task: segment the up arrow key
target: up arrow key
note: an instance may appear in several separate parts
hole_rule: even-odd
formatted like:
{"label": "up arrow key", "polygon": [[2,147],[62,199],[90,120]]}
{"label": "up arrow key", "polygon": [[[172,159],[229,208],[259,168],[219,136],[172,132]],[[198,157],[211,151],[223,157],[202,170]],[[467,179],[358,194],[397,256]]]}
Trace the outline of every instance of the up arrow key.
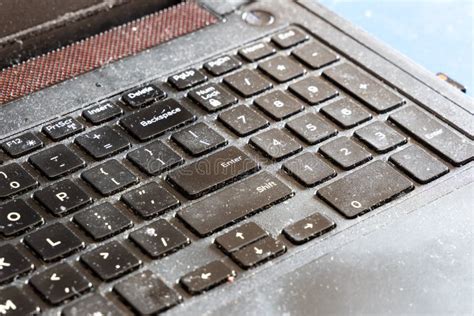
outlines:
{"label": "up arrow key", "polygon": [[239,232],[238,232],[235,234],[236,237],[242,239],[242,240],[246,238],[244,236],[243,233]]}

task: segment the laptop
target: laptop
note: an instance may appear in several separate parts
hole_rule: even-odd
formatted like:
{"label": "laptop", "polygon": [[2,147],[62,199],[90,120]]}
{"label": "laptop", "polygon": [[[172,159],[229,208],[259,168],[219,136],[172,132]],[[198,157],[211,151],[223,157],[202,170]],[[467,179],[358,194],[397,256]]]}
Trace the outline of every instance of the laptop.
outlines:
{"label": "laptop", "polygon": [[[244,1],[41,1],[1,2],[0,144],[0,315],[288,315],[387,315],[394,314],[471,315],[473,311],[473,99],[312,0]],[[19,11],[25,18],[15,19]]]}

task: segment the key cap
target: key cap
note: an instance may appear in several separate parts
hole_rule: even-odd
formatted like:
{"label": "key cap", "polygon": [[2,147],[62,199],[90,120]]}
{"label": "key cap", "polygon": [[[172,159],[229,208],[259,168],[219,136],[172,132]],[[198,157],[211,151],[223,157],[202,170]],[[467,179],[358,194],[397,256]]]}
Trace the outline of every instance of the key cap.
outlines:
{"label": "key cap", "polygon": [[173,134],[172,137],[173,140],[185,149],[185,151],[194,156],[201,156],[227,144],[227,140],[218,133],[212,129],[204,123],[200,122]]}
{"label": "key cap", "polygon": [[120,282],[114,287],[114,291],[118,293],[133,309],[137,313],[140,315],[153,315],[164,311],[178,304],[182,301],[182,297],[163,282],[159,277],[148,270],[145,270],[130,277],[125,280]]}
{"label": "key cap", "polygon": [[368,152],[362,147],[350,139],[346,137],[340,137],[332,141],[321,146],[319,150],[320,152],[339,166],[344,169],[348,170],[365,163],[372,159],[372,155]]}
{"label": "key cap", "polygon": [[[25,274],[31,271],[34,267],[30,260],[20,253],[12,244],[6,244],[0,247],[0,284],[11,281],[17,277]],[[0,310],[1,312],[1,305]]]}
{"label": "key cap", "polygon": [[166,97],[166,93],[153,84],[148,84],[141,87],[135,88],[127,92],[122,95],[122,100],[128,105],[135,108],[145,106],[157,100],[162,99]]}
{"label": "key cap", "polygon": [[16,287],[9,287],[0,290],[0,314],[8,316],[22,316],[37,315],[40,311],[40,307],[34,302],[31,299],[23,290]]}
{"label": "key cap", "polygon": [[148,219],[162,214],[180,205],[180,201],[175,196],[154,181],[137,188],[122,195],[122,199],[131,209],[142,217]]}
{"label": "key cap", "polygon": [[311,76],[290,85],[289,88],[292,92],[302,99],[302,100],[311,105],[316,105],[338,96],[338,91],[334,87],[323,81],[318,77]]}
{"label": "key cap", "polygon": [[273,87],[272,86],[271,82],[264,78],[255,71],[253,70],[245,69],[230,75],[224,78],[224,83],[244,97],[247,98],[260,93]]}
{"label": "key cap", "polygon": [[258,65],[258,68],[264,72],[274,80],[280,83],[286,82],[293,79],[298,77],[304,75],[306,71],[302,66],[288,57],[279,55],[263,62]]}
{"label": "key cap", "polygon": [[130,186],[139,181],[138,178],[126,168],[116,160],[112,159],[101,164],[82,173],[81,177],[100,193],[105,196],[109,196]]}
{"label": "key cap", "polygon": [[111,204],[106,202],[79,213],[74,216],[74,221],[95,240],[98,241],[106,239],[111,237],[133,226],[133,222]]}
{"label": "key cap", "polygon": [[110,102],[106,102],[94,106],[82,112],[83,117],[93,124],[96,125],[106,122],[110,120],[123,114],[123,110],[116,105]]}
{"label": "key cap", "polygon": [[144,109],[135,112],[121,119],[120,123],[134,136],[141,141],[144,141],[160,135],[168,131],[189,123],[195,120],[195,116],[173,99],[169,99],[164,101],[158,102]]}
{"label": "key cap", "polygon": [[381,122],[374,122],[370,124],[363,127],[359,129],[353,134],[357,137],[371,148],[376,151],[380,153],[384,153],[390,151],[399,146],[407,142],[407,138],[402,135],[396,131],[392,128]]}
{"label": "key cap", "polygon": [[198,198],[204,194],[215,190],[259,169],[259,165],[252,159],[236,147],[232,146],[180,168],[169,173],[167,179],[188,197],[194,199]]}
{"label": "key cap", "polygon": [[390,157],[390,161],[392,162],[406,173],[412,178],[418,182],[423,184],[428,183],[436,179],[449,172],[449,169],[444,164],[421,148],[415,145],[410,145],[410,146],[401,150]]}
{"label": "key cap", "polygon": [[206,81],[207,77],[197,70],[195,69],[188,69],[184,71],[170,77],[168,80],[176,89],[180,90],[184,90],[190,88],[199,84]]}
{"label": "key cap", "polygon": [[321,112],[333,121],[343,128],[349,129],[369,120],[372,118],[372,115],[361,107],[356,103],[350,99],[346,98],[334,102],[321,108]]}
{"label": "key cap", "polygon": [[286,124],[286,127],[299,137],[301,139],[307,143],[313,145],[323,141],[334,136],[338,134],[338,130],[333,126],[316,114],[314,113],[307,113],[297,118],[292,120]]}
{"label": "key cap", "polygon": [[283,164],[283,169],[286,171],[302,184],[307,187],[312,187],[320,184],[336,176],[337,174],[335,170],[319,158],[313,153],[304,153],[288,161]]}
{"label": "key cap", "polygon": [[315,213],[288,226],[283,230],[284,235],[294,244],[299,245],[307,242],[315,238],[325,234],[332,230],[336,227],[336,224],[331,220],[325,216],[319,213]]}
{"label": "key cap", "polygon": [[0,166],[0,200],[22,192],[27,191],[37,186],[38,182],[26,171],[17,163],[11,163],[11,164]]}
{"label": "key cap", "polygon": [[280,120],[284,119],[301,111],[304,109],[304,105],[294,98],[290,96],[286,93],[280,90],[276,90],[255,99],[254,102],[258,107],[271,117],[276,120]]}
{"label": "key cap", "polygon": [[272,37],[272,41],[280,47],[285,49],[288,48],[292,47],[309,39],[307,35],[296,29],[292,28],[293,29],[286,30],[277,34]]}
{"label": "key cap", "polygon": [[270,123],[265,118],[253,110],[249,107],[245,105],[239,105],[227,111],[221,113],[218,117],[224,124],[236,134],[241,137],[246,136],[255,132],[260,129],[267,127]]}
{"label": "key cap", "polygon": [[185,236],[182,232],[165,220],[159,219],[153,223],[131,233],[129,237],[135,243],[148,255],[154,259],[166,256],[184,247],[190,243],[189,238]]}
{"label": "key cap", "polygon": [[310,42],[293,50],[292,55],[313,69],[319,69],[326,66],[331,64],[339,60],[339,56],[338,56],[330,51],[322,45],[316,42]]}
{"label": "key cap", "polygon": [[70,265],[66,263],[60,263],[51,268],[36,275],[31,278],[30,283],[43,297],[45,300],[54,305],[60,304],[67,300],[74,298],[86,292],[92,288],[92,284],[78,271]]}
{"label": "key cap", "polygon": [[14,200],[0,206],[0,233],[7,237],[19,234],[24,232],[34,227],[43,223],[43,218],[33,209],[26,203],[22,200]]}
{"label": "key cap", "polygon": [[30,156],[29,162],[38,169],[46,176],[50,179],[55,179],[85,167],[86,163],[78,156],[62,143],[44,150],[34,155]]}
{"label": "key cap", "polygon": [[293,191],[287,186],[273,176],[266,172],[262,172],[258,174],[241,181],[201,200],[184,208],[177,212],[177,216],[200,236],[204,237],[213,233],[233,223],[243,219],[259,211],[281,202],[293,196]]}
{"label": "key cap", "polygon": [[253,222],[249,222],[238,227],[216,238],[215,241],[216,245],[227,254],[230,254],[256,241],[268,236],[267,232],[259,226]]}
{"label": "key cap", "polygon": [[237,275],[236,271],[229,267],[221,261],[217,260],[209,263],[187,274],[180,279],[181,284],[190,294],[195,295],[212,289],[226,282],[232,282]]}
{"label": "key cap", "polygon": [[413,183],[383,161],[376,161],[363,167],[328,185],[317,191],[317,195],[328,203],[345,216],[349,218],[354,218],[383,205],[389,202],[404,193],[411,191],[413,188]]}
{"label": "key cap", "polygon": [[250,138],[249,143],[257,148],[266,156],[273,160],[279,161],[296,153],[302,150],[302,146],[298,143],[292,138],[279,129],[274,128],[261,133],[257,135]]}
{"label": "key cap", "polygon": [[116,315],[120,316],[124,316],[126,315],[115,307],[111,301],[105,298],[99,294],[94,294],[71,305],[63,309],[62,314],[64,316],[77,316],[81,315],[86,316],[112,316]]}
{"label": "key cap", "polygon": [[276,50],[266,43],[260,42],[247,47],[243,48],[238,51],[239,55],[240,55],[246,59],[251,62],[259,60],[276,53]]}
{"label": "key cap", "polygon": [[127,159],[134,163],[136,165],[143,171],[150,175],[155,175],[173,168],[185,162],[184,159],[169,147],[159,140],[157,140],[149,144],[127,154]]}
{"label": "key cap", "polygon": [[50,138],[55,141],[59,141],[73,135],[78,133],[84,130],[84,126],[75,119],[71,117],[65,117],[55,122],[50,124],[43,127],[42,131]]}
{"label": "key cap", "polygon": [[71,254],[77,250],[84,247],[84,243],[68,228],[64,225],[60,223],[56,223],[29,234],[24,238],[24,242],[31,248],[46,262],[57,260],[63,257],[65,257]]}
{"label": "key cap", "polygon": [[204,64],[204,68],[208,71],[215,76],[219,76],[241,67],[242,63],[238,60],[232,56],[226,55],[221,57],[220,57]]}
{"label": "key cap", "polygon": [[245,269],[248,269],[264,263],[272,259],[285,253],[286,251],[286,246],[279,241],[271,237],[266,237],[237,251],[232,254],[232,259],[240,266]]}
{"label": "key cap", "polygon": [[92,198],[79,187],[69,179],[67,179],[54,183],[54,184],[43,189],[35,192],[34,197],[52,213],[57,216],[62,216],[66,214],[77,210],[92,202]]}
{"label": "key cap", "polygon": [[38,149],[43,147],[43,143],[37,136],[30,132],[28,132],[21,135],[3,142],[1,146],[5,152],[7,152],[10,156],[15,157],[19,157],[25,155]]}
{"label": "key cap", "polygon": [[110,281],[120,277],[138,268],[142,262],[134,255],[116,240],[99,247],[81,256],[81,261],[85,263],[88,267],[104,281]]}
{"label": "key cap", "polygon": [[83,134],[79,136],[74,141],[89,154],[96,159],[103,159],[109,157],[130,147],[130,142],[124,137],[118,133],[108,126],[103,126],[91,132]]}
{"label": "key cap", "polygon": [[387,112],[405,103],[405,101],[400,97],[396,95],[378,83],[366,74],[352,65],[345,63],[324,71],[324,76],[334,82],[375,111],[379,113]]}
{"label": "key cap", "polygon": [[474,147],[472,143],[468,138],[460,136],[453,131],[448,127],[413,106],[410,106],[390,115],[389,119],[425,145],[437,153],[444,159],[456,166],[466,164],[474,159]]}
{"label": "key cap", "polygon": [[238,99],[233,95],[225,90],[219,85],[214,83],[211,83],[196,89],[188,93],[188,97],[189,97],[198,104],[209,112],[214,112],[221,109],[229,106],[238,102]]}

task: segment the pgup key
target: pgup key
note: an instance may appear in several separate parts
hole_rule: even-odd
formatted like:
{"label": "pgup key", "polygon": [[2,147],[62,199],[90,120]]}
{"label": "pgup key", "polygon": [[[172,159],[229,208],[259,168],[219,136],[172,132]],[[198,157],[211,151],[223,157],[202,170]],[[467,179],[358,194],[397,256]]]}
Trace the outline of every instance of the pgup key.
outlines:
{"label": "pgup key", "polygon": [[38,183],[34,178],[17,163],[13,163],[8,165],[2,166],[0,168],[0,199],[3,199],[27,190],[31,189],[37,185]]}

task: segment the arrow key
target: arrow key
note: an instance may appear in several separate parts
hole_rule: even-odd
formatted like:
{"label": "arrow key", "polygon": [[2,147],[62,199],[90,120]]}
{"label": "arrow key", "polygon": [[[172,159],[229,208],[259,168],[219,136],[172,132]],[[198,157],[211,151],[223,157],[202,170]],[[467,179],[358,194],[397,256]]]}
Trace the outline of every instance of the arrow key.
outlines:
{"label": "arrow key", "polygon": [[216,245],[225,252],[229,254],[238,250],[256,241],[268,236],[267,232],[255,223],[253,222],[249,222],[222,235],[216,238],[215,241]]}
{"label": "arrow key", "polygon": [[265,262],[282,254],[286,252],[286,246],[279,241],[271,237],[266,237],[245,247],[238,251],[232,254],[232,259],[238,263],[242,268],[247,269],[254,267]]}
{"label": "arrow key", "polygon": [[185,289],[191,294],[198,294],[215,287],[227,281],[232,282],[236,275],[236,272],[221,261],[216,260],[187,274],[180,279],[180,282]]}
{"label": "arrow key", "polygon": [[330,231],[336,227],[336,224],[331,220],[325,216],[319,213],[315,213],[297,222],[292,224],[284,229],[283,232],[290,241],[295,244],[302,244],[312,239],[320,236]]}

